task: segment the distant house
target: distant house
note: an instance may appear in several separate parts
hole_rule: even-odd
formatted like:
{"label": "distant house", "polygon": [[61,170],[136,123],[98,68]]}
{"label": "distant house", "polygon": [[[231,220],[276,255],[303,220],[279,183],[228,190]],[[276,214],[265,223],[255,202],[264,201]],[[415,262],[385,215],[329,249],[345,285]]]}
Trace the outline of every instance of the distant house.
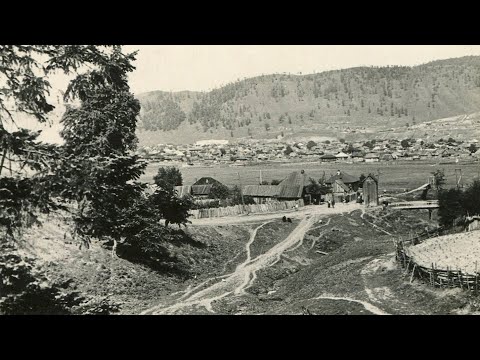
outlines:
{"label": "distant house", "polygon": [[320,157],[320,158],[322,162],[333,162],[337,160],[337,159],[334,155],[328,154],[326,154]]}
{"label": "distant house", "polygon": [[393,161],[394,159],[393,155],[389,153],[384,153],[379,156],[380,160],[385,161]]}
{"label": "distant house", "polygon": [[367,153],[364,158],[366,163],[378,162],[379,160],[379,155],[375,153]]}
{"label": "distant house", "polygon": [[378,206],[378,180],[374,177],[372,175],[368,175],[363,181],[363,199],[366,207],[374,206]]}
{"label": "distant house", "polygon": [[359,150],[356,150],[352,152],[351,156],[353,161],[356,162],[363,162],[364,160],[365,153],[363,151]]}
{"label": "distant house", "polygon": [[345,153],[341,152],[336,155],[335,154],[336,159],[341,160],[347,160],[349,157],[349,155]]}

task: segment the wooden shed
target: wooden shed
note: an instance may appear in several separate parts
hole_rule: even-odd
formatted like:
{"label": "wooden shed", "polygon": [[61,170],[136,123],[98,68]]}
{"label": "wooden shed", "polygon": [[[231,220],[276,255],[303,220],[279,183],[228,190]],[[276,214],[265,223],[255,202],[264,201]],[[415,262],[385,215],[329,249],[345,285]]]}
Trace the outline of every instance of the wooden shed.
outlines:
{"label": "wooden shed", "polygon": [[243,189],[243,196],[247,196],[252,198],[256,204],[263,204],[276,201],[280,190],[280,187],[276,185],[246,185]]}
{"label": "wooden shed", "polygon": [[374,206],[378,206],[378,181],[374,176],[370,175],[369,175],[364,179],[363,184],[363,199],[366,207]]}

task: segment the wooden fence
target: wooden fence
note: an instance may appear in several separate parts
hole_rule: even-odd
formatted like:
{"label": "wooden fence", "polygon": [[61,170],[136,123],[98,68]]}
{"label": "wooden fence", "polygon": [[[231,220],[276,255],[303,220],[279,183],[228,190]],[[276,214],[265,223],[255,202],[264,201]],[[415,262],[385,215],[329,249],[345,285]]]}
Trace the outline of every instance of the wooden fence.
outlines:
{"label": "wooden fence", "polygon": [[409,252],[409,245],[419,244],[431,236],[423,237],[422,234],[406,240],[395,240],[396,252],[396,259],[405,270],[404,275],[410,276],[410,283],[414,279],[418,279],[427,283],[433,287],[449,288],[458,287],[462,289],[473,291],[475,295],[478,295],[479,289],[480,272],[476,272],[472,274],[466,273],[459,269],[441,269],[437,268],[436,264],[432,263],[430,267],[420,266]]}
{"label": "wooden fence", "polygon": [[228,207],[217,208],[199,209],[190,211],[191,217],[195,219],[206,218],[218,217],[233,216],[251,213],[262,213],[280,211],[291,209],[298,205],[298,207],[303,207],[304,205],[303,199],[294,201],[278,202],[263,204],[241,205],[230,206]]}

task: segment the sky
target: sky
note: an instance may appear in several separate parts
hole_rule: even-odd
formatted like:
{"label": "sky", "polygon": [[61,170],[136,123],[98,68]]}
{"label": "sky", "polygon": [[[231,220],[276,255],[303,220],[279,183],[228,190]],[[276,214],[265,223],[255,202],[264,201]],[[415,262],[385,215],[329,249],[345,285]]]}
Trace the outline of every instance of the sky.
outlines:
{"label": "sky", "polygon": [[135,63],[136,69],[129,78],[132,91],[136,94],[153,90],[174,91],[190,90],[195,91],[207,91],[241,78],[267,74],[285,72],[295,74],[300,72],[304,74],[359,66],[416,65],[434,60],[471,55],[480,55],[480,46],[437,45],[433,46],[415,45],[411,46],[403,45],[357,45],[353,46],[343,45],[339,46],[329,45],[221,45],[125,45],[124,50],[128,52],[138,50],[139,52]]}

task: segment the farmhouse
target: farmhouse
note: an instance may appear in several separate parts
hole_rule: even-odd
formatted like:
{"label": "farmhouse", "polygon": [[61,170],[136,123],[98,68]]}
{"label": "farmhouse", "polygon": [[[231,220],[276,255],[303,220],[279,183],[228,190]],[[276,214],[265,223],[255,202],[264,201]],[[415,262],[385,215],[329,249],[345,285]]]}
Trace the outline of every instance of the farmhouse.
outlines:
{"label": "farmhouse", "polygon": [[341,160],[347,160],[349,157],[349,155],[342,152],[338,153],[336,156],[335,154],[336,159]]}
{"label": "farmhouse", "polygon": [[351,187],[353,191],[357,191],[359,187],[360,182],[360,178],[353,176],[339,170],[337,170],[337,173],[324,182],[326,182],[326,184],[333,186],[335,180],[341,180],[343,184],[344,184],[348,187]]}
{"label": "farmhouse", "polygon": [[278,200],[297,200],[304,197],[305,191],[305,186],[308,185],[308,179],[303,169],[299,172],[293,172],[288,175],[278,186],[280,189],[278,193]]}
{"label": "farmhouse", "polygon": [[212,187],[212,186],[217,185],[224,185],[217,180],[216,180],[210,177],[202,177],[194,183],[191,187],[191,193],[194,197],[195,198],[200,199],[204,199],[209,197]]}

